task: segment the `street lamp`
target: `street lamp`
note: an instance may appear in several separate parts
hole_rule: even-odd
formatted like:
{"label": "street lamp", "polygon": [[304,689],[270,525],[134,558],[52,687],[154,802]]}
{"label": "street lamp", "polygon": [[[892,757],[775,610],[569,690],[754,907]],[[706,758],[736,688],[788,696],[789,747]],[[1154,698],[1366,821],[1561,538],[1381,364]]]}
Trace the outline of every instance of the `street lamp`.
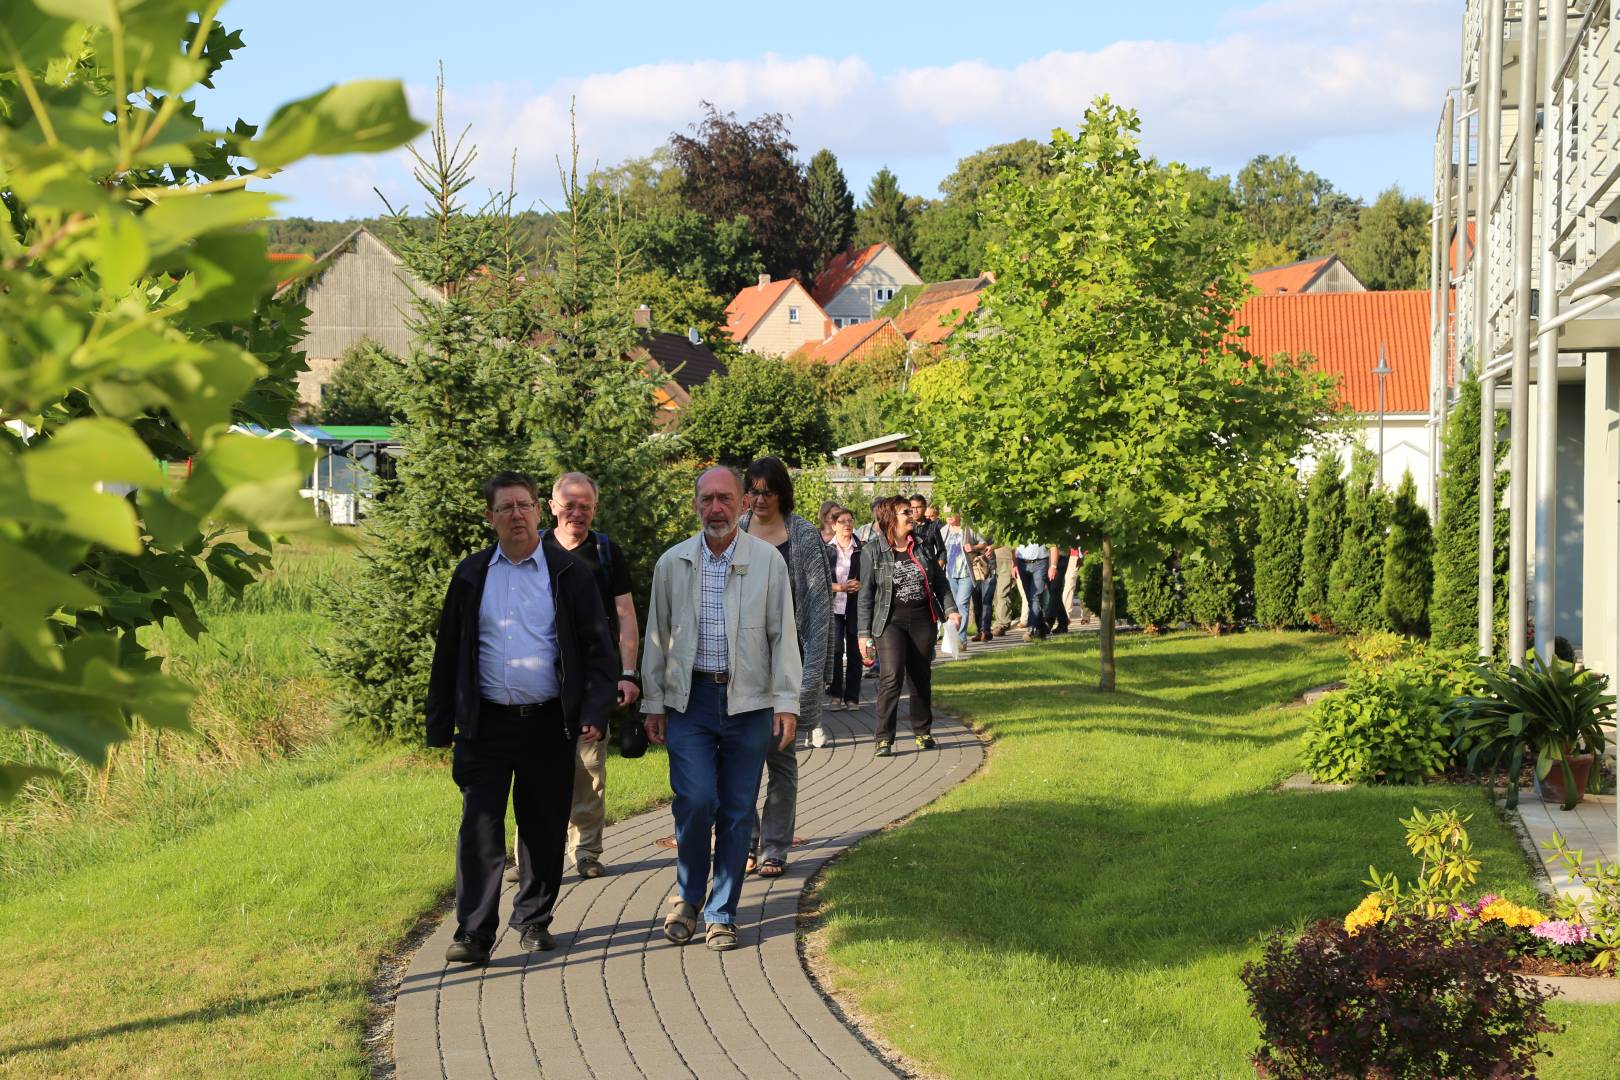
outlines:
{"label": "street lamp", "polygon": [[1378,437],[1379,459],[1378,479],[1382,484],[1385,470],[1385,408],[1386,380],[1393,370],[1387,362],[1385,347],[1381,342],[1379,353],[1378,364],[1371,372],[1378,377],[1378,404],[1379,416]]}

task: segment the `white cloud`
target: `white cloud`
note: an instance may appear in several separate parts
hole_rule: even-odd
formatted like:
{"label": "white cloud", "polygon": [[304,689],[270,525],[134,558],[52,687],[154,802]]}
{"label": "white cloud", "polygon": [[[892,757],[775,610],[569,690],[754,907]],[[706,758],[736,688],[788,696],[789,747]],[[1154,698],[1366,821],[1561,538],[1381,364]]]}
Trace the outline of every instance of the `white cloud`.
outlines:
{"label": "white cloud", "polygon": [[[480,152],[478,173],[482,186],[505,186],[510,153],[517,150],[520,194],[552,199],[558,189],[555,159],[568,153],[570,101],[575,102],[583,166],[647,153],[697,118],[700,99],[747,119],[765,112],[784,112],[804,157],[823,145],[836,151],[857,188],[880,164],[892,165],[907,190],[929,192],[958,156],[986,145],[1076,125],[1090,99],[1102,93],[1141,112],[1147,149],[1161,156],[1230,170],[1257,153],[1307,153],[1314,145],[1388,136],[1393,147],[1432,130],[1458,54],[1461,12],[1448,0],[1366,0],[1351,6],[1320,0],[1276,0],[1226,15],[1220,35],[1208,41],[1120,41],[1092,51],[1053,51],[1010,67],[978,61],[907,67],[879,75],[865,58],[765,55],[756,59],[673,61],[561,80],[541,89],[511,83],[453,84],[445,98],[452,135],[469,123]],[[376,206],[373,183],[393,197],[409,189],[409,170],[391,155],[376,162],[350,158],[302,170],[283,185],[289,192],[361,214]],[[415,87],[411,97],[419,116],[432,115],[432,88]],[[1427,163],[1392,162],[1388,176],[1425,175]]]}

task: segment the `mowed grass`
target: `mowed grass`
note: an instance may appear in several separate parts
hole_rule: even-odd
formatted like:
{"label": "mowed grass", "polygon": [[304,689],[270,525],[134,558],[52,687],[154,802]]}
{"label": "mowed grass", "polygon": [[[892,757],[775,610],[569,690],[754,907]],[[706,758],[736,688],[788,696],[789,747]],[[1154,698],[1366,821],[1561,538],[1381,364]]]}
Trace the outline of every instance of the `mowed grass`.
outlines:
{"label": "mowed grass", "polygon": [[[193,737],[146,733],[120,751],[106,785],[98,774],[72,778],[0,822],[0,953],[8,960],[0,988],[0,1076],[366,1076],[371,1073],[361,1042],[369,981],[418,920],[441,904],[451,890],[459,796],[449,776],[448,753],[381,744],[344,729],[330,711],[330,689],[314,653],[331,629],[297,589],[285,590],[275,605],[236,605],[210,617],[211,633],[195,643],[171,629],[161,648],[199,689]],[[668,799],[667,758],[658,747],[642,759],[609,761],[608,812],[613,821]],[[305,584],[339,577],[341,565],[323,565]]]}
{"label": "mowed grass", "polygon": [[[1297,770],[1304,709],[1280,707],[1304,690],[1339,677],[1345,665],[1337,642],[1320,636],[1257,633],[1226,637],[1121,638],[1117,694],[1098,694],[1095,639],[1066,640],[943,668],[935,684],[941,703],[987,730],[994,742],[985,768],[912,822],[865,842],[830,870],[822,896],[826,953],[835,990],[850,995],[884,1038],[918,1062],[956,1080],[1040,1077],[1253,1077],[1247,1058],[1258,1042],[1237,972],[1269,930],[1342,916],[1364,896],[1368,863],[1412,875],[1397,819],[1417,808],[1457,805],[1474,815],[1470,829],[1484,866],[1479,887],[1529,903],[1537,894],[1516,841],[1476,787],[1365,788],[1335,793],[1277,793],[1275,784]],[[1548,1043],[1555,1053],[1541,1075],[1558,1078],[1610,1078],[1620,1054],[1620,1007],[1560,1005],[1553,1012],[1570,1030]]]}

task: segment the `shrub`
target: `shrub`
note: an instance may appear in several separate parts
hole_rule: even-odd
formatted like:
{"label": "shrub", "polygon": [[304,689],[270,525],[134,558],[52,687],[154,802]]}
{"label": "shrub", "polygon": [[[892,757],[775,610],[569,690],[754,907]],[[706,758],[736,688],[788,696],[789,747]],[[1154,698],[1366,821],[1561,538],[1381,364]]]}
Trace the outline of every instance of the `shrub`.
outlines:
{"label": "shrub", "polygon": [[[1102,591],[1102,570],[1100,553],[1093,551],[1084,556],[1081,569],[1081,584],[1082,604],[1087,611],[1095,615],[1100,614]],[[1127,603],[1128,593],[1126,576],[1116,571],[1114,585],[1116,619],[1120,621],[1135,621],[1135,617]]]}
{"label": "shrub", "polygon": [[1369,782],[1416,783],[1445,771],[1451,763],[1455,725],[1449,714],[1455,696],[1473,686],[1473,673],[1467,656],[1438,650],[1417,649],[1371,668],[1358,664],[1352,671],[1345,690],[1328,696],[1320,703],[1303,738],[1305,768],[1317,781],[1345,783]]}
{"label": "shrub", "polygon": [[1181,577],[1176,561],[1173,557],[1152,564],[1142,569],[1129,569],[1126,574],[1136,620],[1147,632],[1160,632],[1177,627],[1185,618]]}
{"label": "shrub", "polygon": [[778,358],[745,353],[733,360],[726,374],[710,377],[694,393],[680,425],[682,443],[702,459],[741,467],[761,455],[778,455],[793,467],[823,461],[834,447],[833,431],[826,407],[810,374]]}
{"label": "shrub", "polygon": [[1300,618],[1298,606],[1306,515],[1303,493],[1298,481],[1291,477],[1281,481],[1261,499],[1258,516],[1258,534],[1254,557],[1255,619],[1264,626],[1280,629],[1298,625]]}
{"label": "shrub", "polygon": [[1238,588],[1236,554],[1232,546],[1223,542],[1187,556],[1184,569],[1185,602],[1189,619],[1209,632],[1217,634],[1236,625]]}
{"label": "shrub", "polygon": [[1329,577],[1333,563],[1338,554],[1344,526],[1344,485],[1341,461],[1336,451],[1326,451],[1317,463],[1308,487],[1305,534],[1302,542],[1301,573],[1297,604],[1300,619],[1315,626],[1330,627],[1332,622],[1328,605]]}
{"label": "shrub", "polygon": [[1562,893],[1555,902],[1554,911],[1561,922],[1582,927],[1581,937],[1592,953],[1591,966],[1613,973],[1620,969],[1620,863],[1608,863],[1598,860],[1589,864],[1582,859],[1583,852],[1570,850],[1562,834],[1555,831],[1551,842],[1546,845],[1554,861],[1560,863],[1581,888],[1572,892]]}
{"label": "shrub", "polygon": [[1407,470],[1394,498],[1387,542],[1382,589],[1382,606],[1386,623],[1397,632],[1414,636],[1427,635],[1429,626],[1429,605],[1433,582],[1433,537],[1427,511],[1417,500],[1415,484],[1411,472]]}
{"label": "shrub", "polygon": [[[1432,597],[1429,618],[1434,643],[1449,648],[1477,645],[1478,599],[1480,453],[1480,384],[1472,373],[1459,386],[1457,400],[1448,415],[1444,433],[1443,472],[1439,482],[1439,517],[1434,529]],[[1499,606],[1506,603],[1506,513],[1498,512],[1495,518],[1497,559],[1495,597]],[[1497,442],[1498,462],[1506,451],[1505,442]],[[1506,474],[1499,474],[1498,507]]]}
{"label": "shrub", "polygon": [[1529,977],[1513,973],[1507,950],[1497,941],[1483,937],[1464,948],[1450,947],[1444,926],[1425,919],[1400,919],[1372,924],[1356,933],[1322,920],[1298,936],[1278,932],[1267,940],[1260,958],[1244,966],[1240,976],[1261,1029],[1261,1045],[1251,1058],[1259,1075],[1276,1078],[1369,1077],[1435,1078],[1535,1077],[1540,1036],[1560,1030],[1545,1014],[1550,993]]}
{"label": "shrub", "polygon": [[1359,447],[1353,455],[1351,474],[1346,487],[1344,526],[1339,551],[1330,572],[1328,607],[1334,628],[1352,633],[1385,628],[1381,601],[1387,540],[1386,533],[1390,511],[1388,495],[1378,483],[1375,457],[1368,451]]}

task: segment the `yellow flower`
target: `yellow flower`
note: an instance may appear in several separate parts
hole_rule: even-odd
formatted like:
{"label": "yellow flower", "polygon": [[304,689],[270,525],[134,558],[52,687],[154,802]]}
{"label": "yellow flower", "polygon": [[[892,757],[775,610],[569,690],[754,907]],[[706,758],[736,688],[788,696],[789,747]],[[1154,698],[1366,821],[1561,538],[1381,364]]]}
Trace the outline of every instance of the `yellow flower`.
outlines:
{"label": "yellow flower", "polygon": [[1479,917],[1481,922],[1499,921],[1508,926],[1527,928],[1535,926],[1545,921],[1547,917],[1539,911],[1521,906],[1504,899],[1496,899],[1480,910]]}
{"label": "yellow flower", "polygon": [[1386,915],[1379,894],[1373,893],[1368,895],[1344,920],[1344,928],[1349,934],[1354,935],[1364,928],[1385,921]]}

